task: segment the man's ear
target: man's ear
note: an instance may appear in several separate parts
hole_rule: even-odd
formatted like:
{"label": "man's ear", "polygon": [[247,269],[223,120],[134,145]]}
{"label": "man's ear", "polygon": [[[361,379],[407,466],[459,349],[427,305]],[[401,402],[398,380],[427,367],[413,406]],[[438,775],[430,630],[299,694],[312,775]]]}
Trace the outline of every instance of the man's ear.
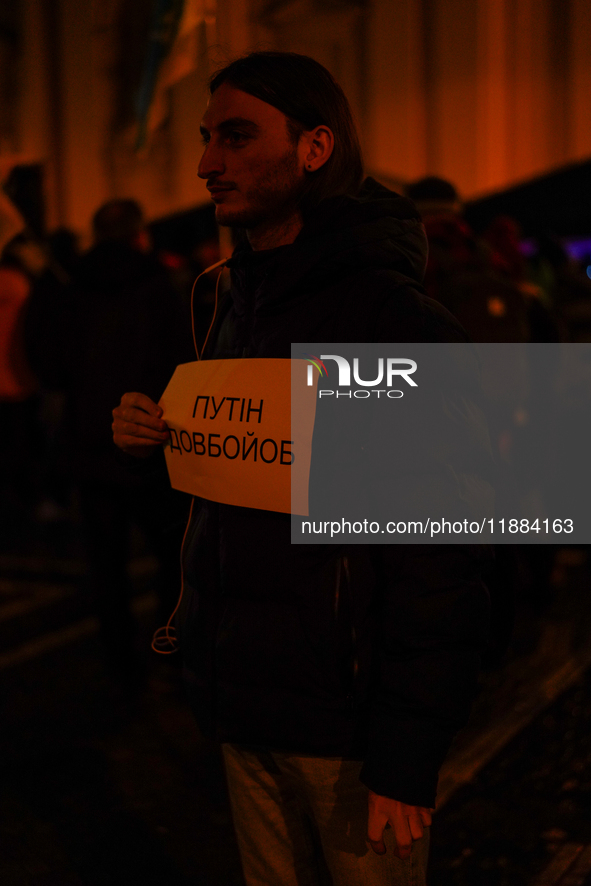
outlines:
{"label": "man's ear", "polygon": [[300,143],[302,150],[305,171],[314,172],[323,166],[332,154],[334,147],[334,136],[332,130],[325,125],[321,125],[310,131],[306,131],[302,134]]}

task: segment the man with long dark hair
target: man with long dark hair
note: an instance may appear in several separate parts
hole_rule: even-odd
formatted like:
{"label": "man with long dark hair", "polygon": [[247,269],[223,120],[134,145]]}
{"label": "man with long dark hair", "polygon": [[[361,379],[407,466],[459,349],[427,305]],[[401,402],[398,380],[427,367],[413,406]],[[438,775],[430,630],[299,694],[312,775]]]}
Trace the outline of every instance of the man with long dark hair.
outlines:
{"label": "man with long dark hair", "polygon": [[[314,884],[424,884],[428,842],[438,771],[454,734],[467,718],[487,622],[487,593],[480,579],[480,550],[473,546],[290,546],[290,515],[200,500],[186,540],[185,589],[178,625],[195,708],[202,729],[222,741],[236,830],[247,883],[268,886]],[[212,77],[211,96],[201,127],[205,147],[198,167],[215,203],[217,222],[242,229],[246,235],[231,258],[232,288],[220,307],[205,356],[211,359],[256,357],[289,358],[291,341],[464,341],[463,333],[446,312],[423,298],[420,285],[427,254],[421,219],[412,204],[368,178],[364,183],[359,145],[347,99],[330,74],[313,59],[293,54],[262,52],[235,61]],[[130,393],[114,411],[114,439],[123,451],[146,456],[170,437],[159,407],[141,393]]]}

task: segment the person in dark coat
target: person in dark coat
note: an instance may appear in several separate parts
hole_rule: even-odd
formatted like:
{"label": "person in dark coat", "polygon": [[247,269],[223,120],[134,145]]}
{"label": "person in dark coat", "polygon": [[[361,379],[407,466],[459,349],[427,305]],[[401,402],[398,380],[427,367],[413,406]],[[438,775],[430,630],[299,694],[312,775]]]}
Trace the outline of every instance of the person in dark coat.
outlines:
{"label": "person in dark coat", "polygon": [[100,620],[102,637],[108,661],[118,674],[134,673],[136,666],[133,644],[134,622],[130,608],[131,587],[127,570],[132,524],[139,527],[159,564],[156,586],[162,613],[169,611],[179,587],[178,546],[185,512],[182,497],[168,488],[163,460],[154,469],[155,478],[150,482],[126,468],[111,439],[111,412],[125,391],[139,386],[157,400],[176,365],[190,355],[190,341],[180,299],[169,280],[166,271],[151,254],[141,207],[134,200],[113,200],[98,209],[93,218],[94,245],[76,264],[69,287],[40,291],[27,321],[30,357],[46,388],[65,391],[65,458],[77,489],[86,537],[91,590]]}
{"label": "person in dark coat", "polygon": [[[488,630],[488,594],[480,576],[487,546],[290,545],[290,515],[196,500],[185,546],[185,587],[177,624],[193,702],[201,728],[221,740],[244,875],[248,884],[375,884],[424,883],[428,841],[438,773],[455,732],[465,723],[475,690],[481,652]],[[289,358],[291,341],[465,342],[464,333],[446,310],[424,297],[420,284],[426,260],[426,239],[415,206],[369,179],[363,182],[359,147],[346,98],[329,73],[311,58],[285,53],[254,53],[229,65],[211,80],[211,100],[201,125],[205,146],[198,170],[214,199],[218,223],[242,228],[247,234],[228,262],[233,285],[220,305],[205,358]],[[114,413],[114,440],[125,452],[146,457],[170,438],[159,407],[141,392],[129,392]]]}

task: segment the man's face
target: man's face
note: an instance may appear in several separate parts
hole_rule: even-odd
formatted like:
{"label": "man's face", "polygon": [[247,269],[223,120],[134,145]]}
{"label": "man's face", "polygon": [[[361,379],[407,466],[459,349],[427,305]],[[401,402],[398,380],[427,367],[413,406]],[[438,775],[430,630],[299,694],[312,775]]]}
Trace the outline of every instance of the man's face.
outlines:
{"label": "man's face", "polygon": [[241,227],[251,230],[283,222],[297,211],[297,200],[305,180],[303,151],[294,145],[288,132],[286,116],[274,107],[227,84],[222,84],[212,96],[202,122],[201,129],[205,147],[198,169],[199,176],[207,180],[207,186],[216,205],[216,219],[219,224]]}

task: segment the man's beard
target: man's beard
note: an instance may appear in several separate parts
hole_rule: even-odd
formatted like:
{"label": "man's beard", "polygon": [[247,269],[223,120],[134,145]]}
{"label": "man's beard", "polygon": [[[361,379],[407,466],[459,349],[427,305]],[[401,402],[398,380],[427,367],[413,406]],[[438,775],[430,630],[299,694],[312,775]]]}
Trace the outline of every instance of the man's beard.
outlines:
{"label": "man's beard", "polygon": [[242,209],[234,209],[220,205],[216,207],[216,218],[219,224],[250,230],[262,224],[275,223],[279,224],[295,212],[302,193],[304,180],[298,176],[298,155],[295,147],[267,169],[265,175],[258,180],[245,195],[247,206]]}

